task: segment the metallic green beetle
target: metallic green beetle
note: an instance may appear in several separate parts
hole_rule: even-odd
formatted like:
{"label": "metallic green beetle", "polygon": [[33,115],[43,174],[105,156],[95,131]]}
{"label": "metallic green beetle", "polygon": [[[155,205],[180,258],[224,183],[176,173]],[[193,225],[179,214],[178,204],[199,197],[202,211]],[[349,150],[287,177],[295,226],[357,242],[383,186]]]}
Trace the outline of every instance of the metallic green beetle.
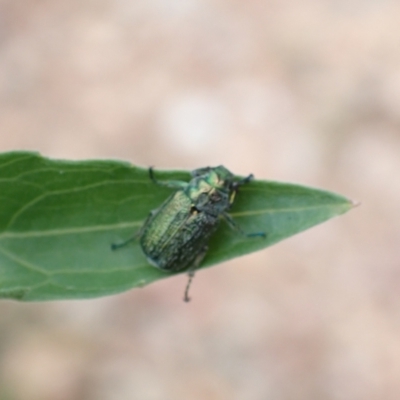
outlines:
{"label": "metallic green beetle", "polygon": [[177,181],[159,181],[155,179],[152,168],[149,169],[150,179],[157,184],[178,189],[157,209],[152,211],[140,230],[135,236],[118,245],[111,245],[114,250],[140,237],[140,245],[149,262],[156,267],[167,272],[176,272],[186,270],[190,277],[185,291],[184,300],[189,301],[188,291],[195,271],[200,265],[207,252],[210,238],[217,228],[221,219],[225,219],[229,226],[247,236],[258,236],[265,237],[265,233],[261,232],[246,235],[227,212],[233,203],[239,187],[249,182],[253,177],[252,175],[239,180],[228,170],[223,166],[199,168],[192,172],[192,178],[189,182]]}

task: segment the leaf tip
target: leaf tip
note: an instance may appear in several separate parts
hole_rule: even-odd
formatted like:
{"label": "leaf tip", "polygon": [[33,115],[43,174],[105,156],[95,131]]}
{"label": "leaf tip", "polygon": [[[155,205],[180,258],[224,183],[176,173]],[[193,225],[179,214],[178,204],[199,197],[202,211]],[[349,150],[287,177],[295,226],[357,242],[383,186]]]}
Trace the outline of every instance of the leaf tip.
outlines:
{"label": "leaf tip", "polygon": [[349,200],[351,207],[354,208],[359,207],[361,205],[361,201],[355,200]]}

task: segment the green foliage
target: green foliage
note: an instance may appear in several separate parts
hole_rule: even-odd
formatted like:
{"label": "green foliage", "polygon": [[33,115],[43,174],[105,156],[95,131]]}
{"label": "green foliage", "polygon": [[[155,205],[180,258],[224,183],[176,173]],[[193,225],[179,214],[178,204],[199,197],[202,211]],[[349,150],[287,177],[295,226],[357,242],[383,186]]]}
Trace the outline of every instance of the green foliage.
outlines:
{"label": "green foliage", "polygon": [[[31,301],[41,300],[95,297],[119,292],[173,275],[161,271],[148,264],[137,242],[118,251],[111,251],[111,244],[123,241],[139,229],[151,210],[157,208],[173,190],[153,184],[149,178],[147,170],[120,161],[84,161],[80,162],[49,160],[34,153],[22,152],[0,153],[0,297]],[[202,265],[205,267],[267,247],[283,239],[349,210],[353,206],[350,201],[336,194],[291,184],[262,181],[253,181],[241,188],[230,214],[245,232],[267,232],[267,238],[247,238],[233,231],[223,223],[211,240],[210,249]],[[158,179],[172,179],[189,180],[189,172],[178,171],[156,171]]]}

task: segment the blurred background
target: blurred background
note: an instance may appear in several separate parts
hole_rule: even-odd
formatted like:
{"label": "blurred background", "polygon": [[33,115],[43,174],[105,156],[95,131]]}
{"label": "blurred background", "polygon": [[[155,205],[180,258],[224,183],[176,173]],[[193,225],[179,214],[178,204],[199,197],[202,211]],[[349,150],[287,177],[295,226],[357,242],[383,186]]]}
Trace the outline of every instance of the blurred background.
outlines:
{"label": "blurred background", "polygon": [[118,295],[94,300],[36,303],[0,302],[0,400],[110,400],[129,399],[152,400],[184,399],[199,400],[347,400],[400,399],[400,181],[400,3],[393,0],[135,0],[0,0],[0,151],[35,150],[49,157],[71,159],[102,158],[123,159],[138,165],[187,169],[222,164],[238,174],[254,173],[258,178],[293,182],[335,191],[363,204],[346,214],[265,250],[198,273],[191,290],[192,303],[181,302],[187,277],[183,275]]}

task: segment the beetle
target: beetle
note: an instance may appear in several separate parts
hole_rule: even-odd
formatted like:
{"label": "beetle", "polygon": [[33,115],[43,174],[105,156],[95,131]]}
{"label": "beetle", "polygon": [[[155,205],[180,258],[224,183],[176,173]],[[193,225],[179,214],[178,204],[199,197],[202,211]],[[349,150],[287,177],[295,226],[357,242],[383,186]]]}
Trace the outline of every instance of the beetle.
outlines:
{"label": "beetle", "polygon": [[241,179],[236,178],[227,168],[221,166],[200,168],[191,172],[192,178],[189,182],[179,181],[160,181],[155,178],[153,168],[149,168],[149,177],[157,185],[167,186],[176,190],[159,208],[152,211],[140,229],[134,236],[122,243],[112,245],[113,250],[124,246],[128,243],[139,238],[141,247],[150,264],[164,271],[172,273],[187,270],[189,278],[184,295],[184,301],[189,301],[189,287],[196,271],[207,253],[209,240],[218,227],[221,219],[225,220],[231,228],[248,237],[265,237],[266,233],[260,232],[245,234],[227,212],[234,202],[239,187],[253,180],[253,174]]}

